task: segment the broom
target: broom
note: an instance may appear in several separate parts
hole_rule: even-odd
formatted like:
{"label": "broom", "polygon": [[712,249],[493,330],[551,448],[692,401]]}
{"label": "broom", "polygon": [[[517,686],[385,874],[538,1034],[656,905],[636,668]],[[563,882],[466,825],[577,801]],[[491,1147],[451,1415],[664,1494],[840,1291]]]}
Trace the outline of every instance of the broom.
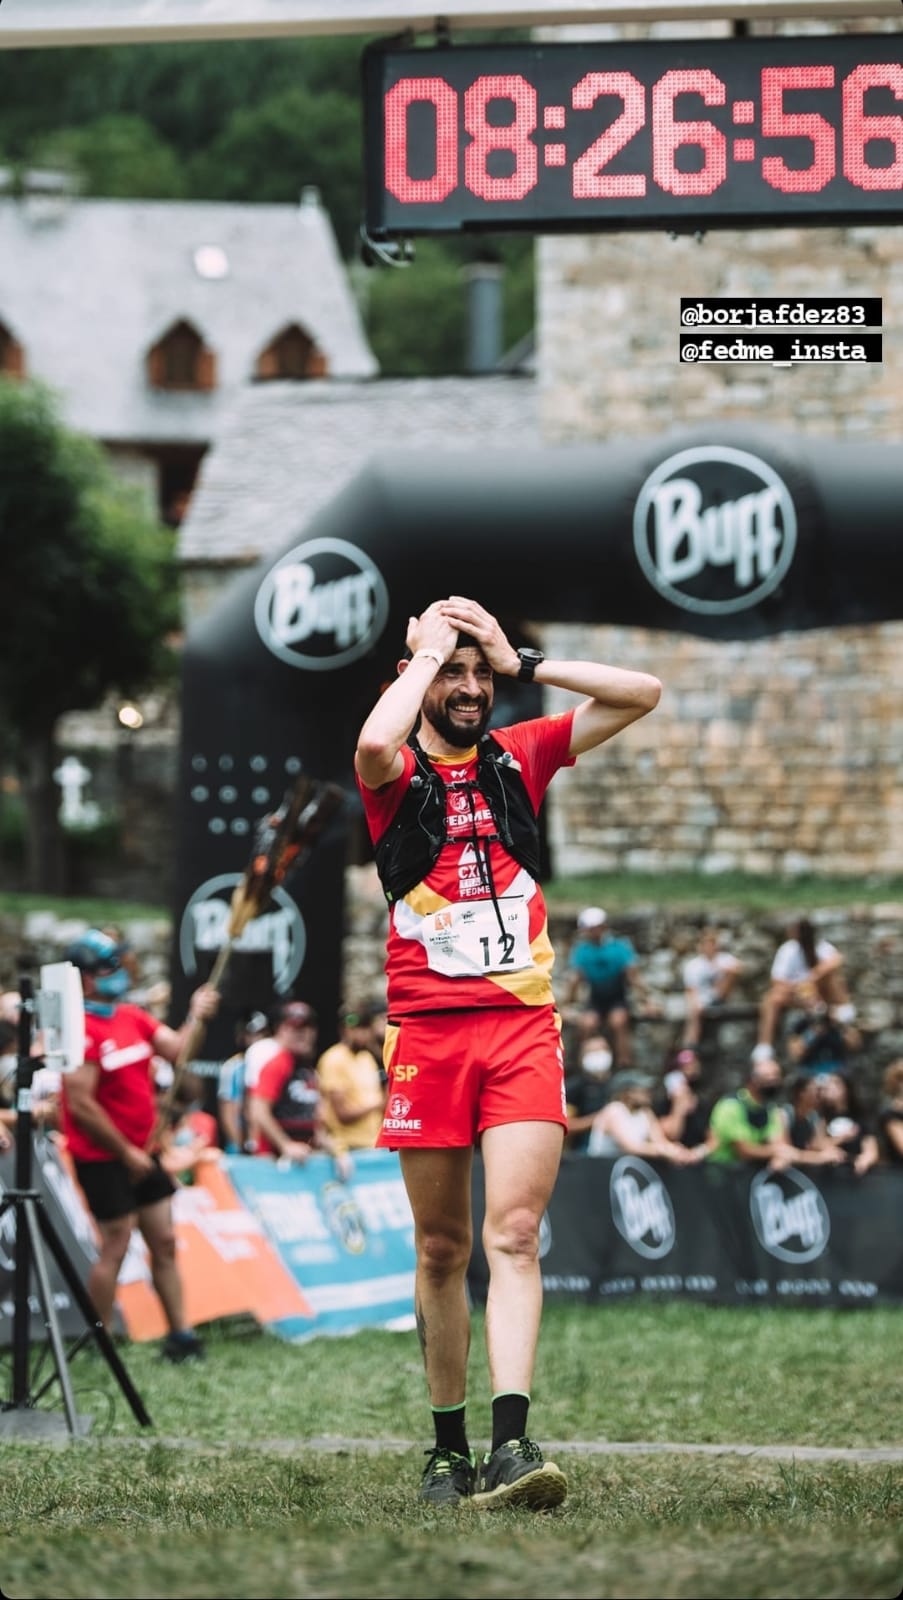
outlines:
{"label": "broom", "polygon": [[[248,924],[265,911],[274,888],[283,882],[289,871],[305,860],[344,801],[343,792],[338,785],[301,775],[287,792],[279,808],[256,823],[250,860],[232,895],[226,936],[206,982],[220,992],[233,948]],[[196,1018],[184,1039],[175,1062],[172,1080],[160,1100],[153,1144],[157,1144],[169,1121],[172,1103],[189,1061],[197,1055],[206,1031],[206,1019]]]}

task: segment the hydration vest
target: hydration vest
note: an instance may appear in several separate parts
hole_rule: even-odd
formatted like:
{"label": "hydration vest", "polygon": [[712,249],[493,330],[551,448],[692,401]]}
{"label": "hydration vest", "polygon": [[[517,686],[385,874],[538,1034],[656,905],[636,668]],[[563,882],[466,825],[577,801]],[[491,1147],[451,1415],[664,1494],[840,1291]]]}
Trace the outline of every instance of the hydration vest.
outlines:
{"label": "hydration vest", "polygon": [[499,841],[521,866],[537,879],[540,871],[539,828],[530,798],[511,751],[504,749],[491,733],[486,733],[478,745],[476,780],[456,780],[447,785],[426,757],[414,735],[408,741],[417,766],[395,816],[374,847],[376,865],[385,895],[390,906],[424,879],[435,864],[444,845],[449,842],[447,827],[447,791],[480,792],[491,813],[496,832],[480,836],[481,845]]}

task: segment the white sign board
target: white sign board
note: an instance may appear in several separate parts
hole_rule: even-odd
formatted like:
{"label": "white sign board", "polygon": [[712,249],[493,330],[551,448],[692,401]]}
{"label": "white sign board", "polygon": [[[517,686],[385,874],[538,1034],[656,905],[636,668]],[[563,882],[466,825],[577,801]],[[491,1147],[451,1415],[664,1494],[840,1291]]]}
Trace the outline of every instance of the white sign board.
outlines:
{"label": "white sign board", "polygon": [[2,0],[0,7],[0,47],[13,48],[90,44],[286,36],[395,33],[410,29],[430,33],[441,16],[453,29],[544,26],[578,23],[746,19],[800,16],[825,21],[851,16],[900,16],[899,0],[607,0],[531,0],[437,0],[433,7],[421,0]]}

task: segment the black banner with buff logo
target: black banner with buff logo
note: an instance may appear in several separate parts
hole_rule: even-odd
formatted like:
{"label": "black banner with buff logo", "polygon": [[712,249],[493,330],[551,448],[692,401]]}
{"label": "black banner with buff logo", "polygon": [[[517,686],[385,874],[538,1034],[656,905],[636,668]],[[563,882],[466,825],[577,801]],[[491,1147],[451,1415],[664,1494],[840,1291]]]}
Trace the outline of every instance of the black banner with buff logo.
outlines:
{"label": "black banner with buff logo", "polygon": [[[756,1303],[838,1306],[903,1303],[903,1234],[898,1223],[903,1207],[903,1172],[878,1168],[861,1178],[842,1170],[754,1172],[712,1166],[680,1168],[627,1155],[614,1160],[566,1155],[541,1231],[540,1246],[545,1298],[601,1303],[616,1298],[650,1294],[735,1304]],[[474,1181],[475,1246],[467,1280],[474,1301],[485,1303],[489,1269],[479,1240],[484,1201],[482,1164],[476,1162]]]}

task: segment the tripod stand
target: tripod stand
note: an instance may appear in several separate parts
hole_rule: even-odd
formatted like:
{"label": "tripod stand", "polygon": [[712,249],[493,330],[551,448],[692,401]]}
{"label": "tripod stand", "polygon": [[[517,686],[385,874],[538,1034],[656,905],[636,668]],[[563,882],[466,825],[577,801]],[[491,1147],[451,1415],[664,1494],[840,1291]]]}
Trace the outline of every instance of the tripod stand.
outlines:
{"label": "tripod stand", "polygon": [[[93,1419],[77,1415],[65,1348],[51,1286],[44,1246],[50,1251],[74,1301],[84,1317],[85,1329],[73,1347],[73,1353],[92,1336],[125,1395],[138,1422],[145,1427],[153,1424],[46,1211],[40,1190],[33,1187],[31,1089],[35,1063],[30,1055],[35,996],[30,978],[20,978],[21,1003],[16,1082],[17,1110],[15,1184],[0,1198],[0,1219],[12,1208],[15,1219],[14,1309],[12,1359],[12,1391],[10,1399],[0,1403],[0,1438],[52,1438],[66,1429],[71,1438],[88,1433]],[[55,1370],[38,1390],[31,1387],[29,1355],[30,1331],[30,1286],[32,1271]],[[56,1380],[62,1392],[65,1421],[56,1413],[37,1409],[37,1403]]]}

